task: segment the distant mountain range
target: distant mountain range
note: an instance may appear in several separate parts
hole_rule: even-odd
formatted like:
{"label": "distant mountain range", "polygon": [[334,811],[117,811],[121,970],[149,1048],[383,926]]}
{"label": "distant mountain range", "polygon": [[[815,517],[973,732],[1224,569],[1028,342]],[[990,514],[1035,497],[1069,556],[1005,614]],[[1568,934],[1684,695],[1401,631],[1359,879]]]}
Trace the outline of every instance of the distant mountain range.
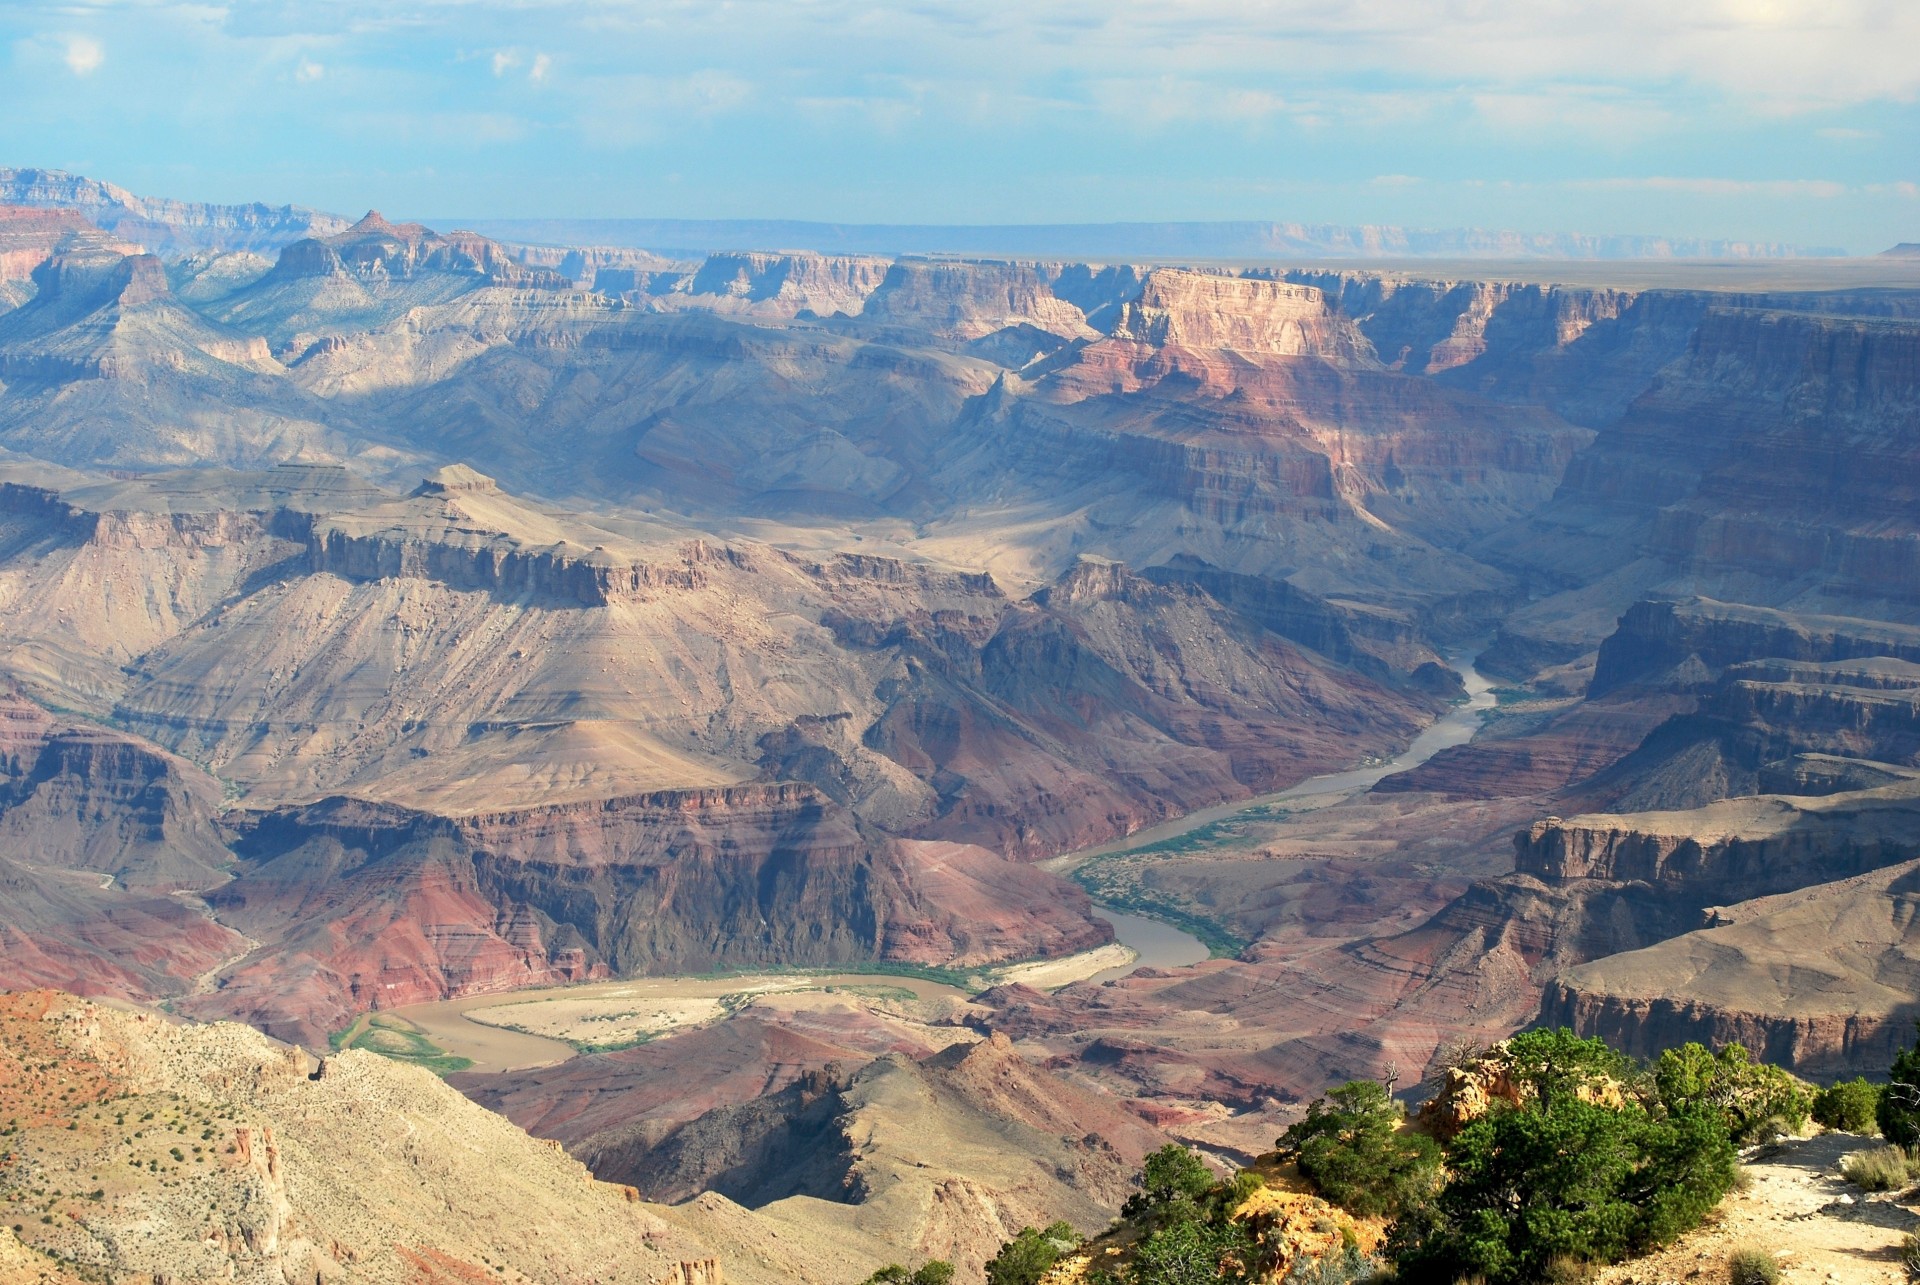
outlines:
{"label": "distant mountain range", "polygon": [[1410,258],[1542,259],[1724,259],[1844,257],[1844,250],[1765,242],[1478,229],[1415,229],[1391,226],[1239,221],[999,225],[844,224],[778,220],[538,219],[441,219],[428,223],[466,228],[503,240],[536,244],[630,246],[697,256],[724,251],[777,248],[839,253],[958,255],[1003,258],[1127,260],[1188,259],[1388,259]]}
{"label": "distant mountain range", "polygon": [[[571,219],[436,219],[425,220],[434,227],[470,229],[501,240],[535,245],[632,247],[696,257],[723,251],[797,249],[834,253],[1110,260],[1387,259],[1591,260],[1843,257],[1844,251],[1767,242],[1476,229],[1414,229],[1390,226],[1239,221],[997,225],[844,224],[781,220]],[[352,223],[347,217],[296,205],[223,205],[139,196],[117,185],[57,170],[0,167],[0,204],[79,210],[105,231],[167,257],[204,251],[246,250],[270,253],[298,239],[337,235]]]}
{"label": "distant mountain range", "polygon": [[269,253],[304,237],[333,235],[346,229],[352,220],[295,205],[271,206],[260,203],[221,205],[139,196],[115,185],[58,170],[0,167],[0,204],[79,210],[97,227],[158,254],[172,256],[204,251],[247,250]]}

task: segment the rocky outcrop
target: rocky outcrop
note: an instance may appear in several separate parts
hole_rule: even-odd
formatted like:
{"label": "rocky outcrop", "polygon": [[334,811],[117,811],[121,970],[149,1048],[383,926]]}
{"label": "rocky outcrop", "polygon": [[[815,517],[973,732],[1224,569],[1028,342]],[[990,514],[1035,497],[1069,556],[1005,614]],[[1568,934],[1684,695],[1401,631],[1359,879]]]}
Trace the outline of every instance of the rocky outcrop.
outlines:
{"label": "rocky outcrop", "polygon": [[304,238],[285,247],[269,278],[273,281],[344,275],[381,283],[435,274],[475,278],[488,284],[522,289],[555,290],[571,288],[572,281],[556,271],[533,267],[515,258],[500,244],[470,232],[437,233],[417,223],[394,224],[372,210],[356,224],[332,236]]}
{"label": "rocky outcrop", "polygon": [[1089,1232],[1105,1225],[1129,1193],[1131,1173],[1162,1137],[1117,1102],[1027,1062],[1002,1035],[916,1059],[892,1053],[858,1069],[836,1067],[803,1076],[783,1089],[750,1102],[711,1111],[655,1140],[619,1135],[587,1138],[571,1146],[604,1181],[631,1182],[654,1199],[686,1198],[707,1189],[749,1206],[776,1224],[792,1216],[823,1220],[849,1238],[889,1235],[893,1245],[911,1245],[914,1257],[943,1257],[964,1271],[978,1271],[1017,1228],[1063,1217]]}
{"label": "rocky outcrop", "polygon": [[1920,823],[1920,788],[1903,783],[1872,790],[1817,798],[1758,796],[1733,799],[1691,811],[1547,818],[1515,837],[1516,870],[1553,882],[1584,880],[1651,883],[1712,895],[1762,895],[1827,882],[1895,864],[1913,855],[1915,826]]}
{"label": "rocky outcrop", "polygon": [[1819,1077],[1882,1072],[1895,1052],[1909,1044],[1920,1007],[1914,1000],[1916,978],[1920,978],[1920,944],[1914,937],[1916,863],[1911,858],[1873,873],[1714,909],[1707,927],[1637,951],[1570,968],[1547,992],[1539,1015],[1545,1023],[1568,1025],[1642,1057],[1691,1039],[1714,1046],[1737,1041],[1765,1060]]}
{"label": "rocky outcrop", "polygon": [[[10,1143],[58,1170],[94,1173],[90,1192],[54,1195],[48,1218],[27,1218],[19,1191],[0,1196],[0,1203],[48,1275],[63,1263],[122,1278],[231,1281],[241,1285],[344,1279],[474,1281],[499,1273],[527,1279],[608,1281],[626,1285],[720,1285],[713,1251],[620,1187],[595,1181],[578,1162],[467,1100],[426,1072],[354,1050],[331,1058],[317,1071],[305,1055],[238,1026],[182,1024],[151,1011],[98,1005],[43,991],[0,996],[0,1064],[37,1068],[30,1082],[12,1078],[0,1091],[15,1134]],[[750,1282],[781,1278],[760,1272],[756,1254],[739,1279]],[[144,1116],[137,1131],[113,1122],[116,1113]]]}
{"label": "rocky outcrop", "polygon": [[988,263],[900,260],[889,265],[881,282],[866,299],[860,318],[863,328],[890,334],[908,331],[942,340],[971,341],[1011,328],[1026,326],[1066,338],[1091,338],[1095,336],[1081,307],[1054,292],[1053,281],[1058,269],[1027,263]]}
{"label": "rocky outcrop", "polygon": [[1352,324],[1333,311],[1321,291],[1309,286],[1172,269],[1155,269],[1146,275],[1139,298],[1125,305],[1111,333],[1112,339],[1163,348],[1221,349],[1265,357],[1314,357],[1342,365],[1369,364],[1374,352]]}
{"label": "rocky outcrop", "polygon": [[1766,659],[1820,664],[1878,656],[1920,664],[1920,628],[1876,620],[1795,613],[1704,599],[1645,601],[1634,604],[1620,619],[1616,631],[1602,644],[1589,695],[1600,696],[1630,684],[1680,684],[1700,690],[1727,666]]}
{"label": "rocky outcrop", "polygon": [[614,537],[591,527],[568,528],[538,510],[503,495],[492,478],[458,464],[430,475],[407,501],[313,522],[307,536],[309,571],[354,580],[409,578],[427,580],[512,601],[530,601],[562,607],[603,607],[618,601],[640,601],[662,590],[696,590],[706,584],[705,566],[743,564],[741,552],[696,541],[683,547],[673,562],[639,561],[626,546],[618,552],[574,542],[567,535]]}
{"label": "rocky outcrop", "polygon": [[860,314],[870,297],[886,283],[892,265],[886,259],[810,254],[773,254],[736,252],[709,256],[675,291],[676,296],[684,292],[688,304],[722,311],[743,310],[756,316],[793,317],[804,314],[821,317]]}

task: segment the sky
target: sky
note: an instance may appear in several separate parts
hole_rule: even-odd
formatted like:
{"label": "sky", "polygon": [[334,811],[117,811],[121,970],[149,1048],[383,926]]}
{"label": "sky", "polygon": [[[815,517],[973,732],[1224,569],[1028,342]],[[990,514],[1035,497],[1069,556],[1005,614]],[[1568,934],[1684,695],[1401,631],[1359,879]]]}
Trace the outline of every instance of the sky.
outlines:
{"label": "sky", "polygon": [[308,0],[248,4],[0,3],[0,164],[61,168],[179,199],[307,204],[353,216],[373,206],[395,217],[791,218],[848,222],[1017,223],[1243,219],[1712,237],[1875,251],[1920,234],[1920,0],[902,0],[600,0]]}

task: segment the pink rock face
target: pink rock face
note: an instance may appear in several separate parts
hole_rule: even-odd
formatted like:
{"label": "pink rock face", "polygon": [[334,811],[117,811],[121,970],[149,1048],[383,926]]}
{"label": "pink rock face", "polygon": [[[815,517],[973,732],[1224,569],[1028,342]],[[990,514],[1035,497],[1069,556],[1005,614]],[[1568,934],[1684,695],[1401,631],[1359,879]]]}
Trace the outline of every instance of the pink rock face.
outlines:
{"label": "pink rock face", "polygon": [[1334,313],[1319,289],[1281,282],[1158,268],[1146,275],[1139,298],[1125,305],[1111,333],[1112,340],[1165,348],[1225,350],[1257,357],[1315,357],[1342,365],[1372,365],[1373,349],[1349,320]]}
{"label": "pink rock face", "polygon": [[1090,916],[1086,894],[1070,883],[963,845],[903,843],[864,835],[849,815],[803,784],[677,791],[454,818],[346,799],[257,816],[235,846],[244,863],[235,881],[208,895],[221,918],[264,943],[215,993],[186,1002],[197,1014],[233,1016],[311,1047],[362,1010],[616,974],[698,972],[721,966],[838,965],[873,959],[963,965],[1084,950],[1111,939],[1110,926]]}

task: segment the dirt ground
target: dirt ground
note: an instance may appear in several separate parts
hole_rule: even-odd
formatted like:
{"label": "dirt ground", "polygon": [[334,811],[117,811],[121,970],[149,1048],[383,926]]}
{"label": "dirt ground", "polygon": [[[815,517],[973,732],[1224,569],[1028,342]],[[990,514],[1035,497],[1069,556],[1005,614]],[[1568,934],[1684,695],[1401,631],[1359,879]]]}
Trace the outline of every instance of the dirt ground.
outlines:
{"label": "dirt ground", "polygon": [[1869,1195],[1839,1176],[1839,1163],[1847,1153],[1883,1146],[1879,1139],[1830,1132],[1808,1139],[1795,1139],[1749,1154],[1744,1163],[1752,1185],[1729,1198],[1710,1222],[1663,1252],[1603,1271],[1597,1285],[1661,1285],[1725,1281],[1728,1254],[1735,1246],[1750,1245],[1774,1252],[1782,1268],[1782,1281],[1791,1285],[1903,1285],[1908,1278],[1898,1258],[1902,1238],[1920,1226],[1912,1199],[1920,1192]]}

